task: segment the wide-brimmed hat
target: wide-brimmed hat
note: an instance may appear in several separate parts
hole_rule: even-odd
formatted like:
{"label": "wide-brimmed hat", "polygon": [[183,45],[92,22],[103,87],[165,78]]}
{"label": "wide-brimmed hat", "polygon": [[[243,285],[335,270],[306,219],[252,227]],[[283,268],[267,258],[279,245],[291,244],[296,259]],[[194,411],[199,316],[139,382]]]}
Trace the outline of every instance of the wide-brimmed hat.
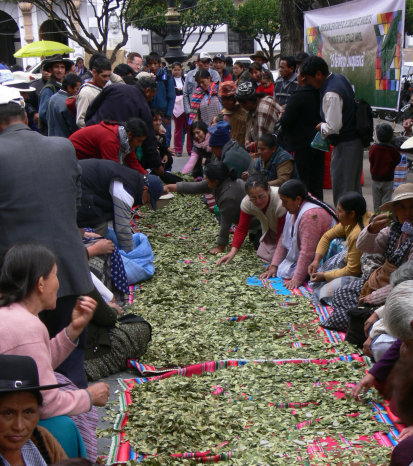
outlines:
{"label": "wide-brimmed hat", "polygon": [[405,150],[409,150],[413,149],[413,137],[411,137],[409,138],[403,142],[403,143],[400,147],[400,149]]}
{"label": "wide-brimmed hat", "polygon": [[4,85],[13,88],[17,89],[18,91],[25,92],[32,92],[36,90],[35,88],[30,86],[31,81],[30,80],[30,79],[25,72],[17,71],[19,72],[13,72],[13,80],[7,81],[2,84]]}
{"label": "wide-brimmed hat", "polygon": [[3,84],[4,85],[0,85],[0,105],[3,105],[11,103],[19,105],[23,110],[25,106],[25,103],[23,98],[18,90],[8,86],[6,86]]}
{"label": "wide-brimmed hat", "polygon": [[405,183],[398,186],[394,191],[392,196],[392,200],[387,202],[380,206],[381,211],[387,211],[391,209],[396,202],[407,199],[413,199],[413,183]]}
{"label": "wide-brimmed hat", "polygon": [[44,60],[42,64],[42,68],[47,71],[49,71],[53,64],[59,63],[63,63],[65,67],[66,71],[70,70],[74,63],[70,60],[68,59],[64,59],[62,55],[60,54],[56,54],[51,56]]}
{"label": "wide-brimmed hat", "polygon": [[36,363],[33,358],[26,356],[2,354],[0,356],[0,392],[32,391],[53,389],[69,385],[65,384],[40,385],[39,382],[38,369]]}
{"label": "wide-brimmed hat", "polygon": [[255,61],[256,58],[260,58],[266,63],[268,62],[268,58],[265,55],[263,51],[258,51],[251,55],[250,58],[251,60]]}

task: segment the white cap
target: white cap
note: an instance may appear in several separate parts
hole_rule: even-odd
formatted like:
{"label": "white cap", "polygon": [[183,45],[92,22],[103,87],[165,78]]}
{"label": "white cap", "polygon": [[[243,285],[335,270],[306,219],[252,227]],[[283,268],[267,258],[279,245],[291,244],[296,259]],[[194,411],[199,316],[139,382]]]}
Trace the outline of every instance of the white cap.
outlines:
{"label": "white cap", "polygon": [[24,109],[25,105],[25,103],[23,97],[21,97],[20,93],[17,89],[10,87],[2,85],[0,85],[0,105],[6,105],[4,104],[14,103],[18,105],[22,108]]}
{"label": "white cap", "polygon": [[205,60],[211,60],[212,62],[212,59],[209,53],[205,52],[200,52],[198,56],[198,60],[200,61]]}

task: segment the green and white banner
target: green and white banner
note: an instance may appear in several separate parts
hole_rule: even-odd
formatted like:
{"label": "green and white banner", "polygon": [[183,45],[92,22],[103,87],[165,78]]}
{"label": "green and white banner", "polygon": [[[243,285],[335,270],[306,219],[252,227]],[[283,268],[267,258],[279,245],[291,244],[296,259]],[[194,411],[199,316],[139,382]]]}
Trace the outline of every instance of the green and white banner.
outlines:
{"label": "green and white banner", "polygon": [[405,6],[405,0],[354,0],[350,2],[335,6],[304,12],[304,37],[305,49],[309,54],[323,57],[329,65],[330,71],[345,75],[353,85],[357,98],[364,98],[372,107],[391,109],[398,109],[402,60],[402,51],[404,36]]}

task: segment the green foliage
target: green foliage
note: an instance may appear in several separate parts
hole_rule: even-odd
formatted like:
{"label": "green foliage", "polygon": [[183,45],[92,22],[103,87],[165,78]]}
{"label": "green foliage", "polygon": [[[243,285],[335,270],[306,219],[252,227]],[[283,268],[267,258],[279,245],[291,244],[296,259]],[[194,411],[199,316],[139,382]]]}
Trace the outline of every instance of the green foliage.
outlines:
{"label": "green foliage", "polygon": [[[183,47],[188,41],[188,40],[195,31],[199,32],[199,37],[194,44],[189,56],[193,55],[207,43],[215,32],[221,25],[229,23],[235,14],[235,8],[232,0],[198,0],[197,4],[193,7],[184,9],[180,12],[180,28],[183,38]],[[133,0],[129,17],[134,27],[153,31],[162,37],[166,37],[166,25],[165,14],[167,11],[167,2],[163,0],[159,3],[153,5],[146,9],[144,14],[138,13],[142,11],[141,4],[143,0]],[[177,7],[179,9],[180,3],[178,0]]]}
{"label": "green foliage", "polygon": [[405,33],[409,35],[413,35],[413,0],[406,0],[405,24]]}
{"label": "green foliage", "polygon": [[[248,0],[240,6],[230,24],[233,30],[237,32],[244,33],[252,37],[259,42],[267,57],[270,61],[274,62],[274,50],[279,41],[277,37],[280,32],[279,7],[279,0]],[[272,67],[274,67],[274,63],[271,63]]]}

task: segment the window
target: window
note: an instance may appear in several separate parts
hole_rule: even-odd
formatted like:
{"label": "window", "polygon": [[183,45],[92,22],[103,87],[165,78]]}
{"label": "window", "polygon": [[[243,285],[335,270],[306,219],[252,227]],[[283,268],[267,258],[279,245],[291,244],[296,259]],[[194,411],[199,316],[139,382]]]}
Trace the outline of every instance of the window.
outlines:
{"label": "window", "polygon": [[250,37],[244,33],[237,33],[228,28],[228,51],[229,55],[248,54],[254,54],[254,39]]}
{"label": "window", "polygon": [[163,38],[156,33],[152,31],[151,32],[151,47],[150,52],[155,52],[162,56],[166,53],[166,45]]}

